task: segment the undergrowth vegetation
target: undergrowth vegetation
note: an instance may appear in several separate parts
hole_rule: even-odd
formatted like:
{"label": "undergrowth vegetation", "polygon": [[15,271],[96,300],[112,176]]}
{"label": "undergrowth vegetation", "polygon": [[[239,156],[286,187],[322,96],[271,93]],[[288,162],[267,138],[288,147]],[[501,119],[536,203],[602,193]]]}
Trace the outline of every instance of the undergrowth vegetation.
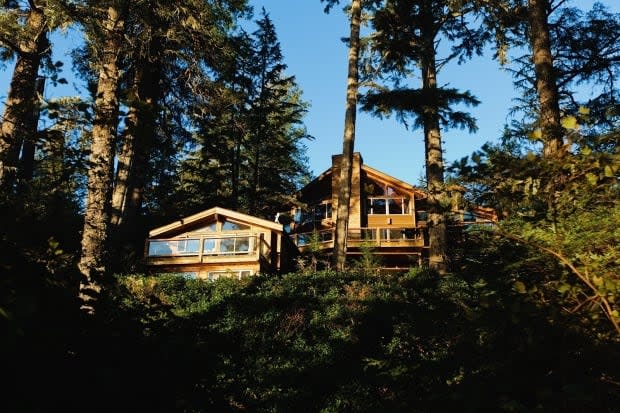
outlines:
{"label": "undergrowth vegetation", "polygon": [[[478,251],[461,262],[458,274],[442,277],[427,269],[412,269],[408,274],[368,275],[362,271],[340,274],[328,271],[210,282],[171,275],[151,276],[138,274],[117,276],[102,303],[96,321],[82,319],[75,306],[38,308],[33,312],[7,307],[12,323],[21,327],[11,332],[13,346],[4,363],[12,368],[10,411],[181,411],[185,412],[228,411],[290,412],[391,411],[421,412],[440,411],[615,411],[620,399],[614,378],[618,370],[618,349],[612,340],[595,340],[573,319],[515,287],[516,277],[507,260],[522,253],[507,244],[492,248],[480,238],[471,236],[470,249],[480,242]],[[47,285],[45,294],[56,298],[65,290]],[[27,324],[27,319],[40,320],[36,325]],[[48,313],[42,322],[40,312]]]}

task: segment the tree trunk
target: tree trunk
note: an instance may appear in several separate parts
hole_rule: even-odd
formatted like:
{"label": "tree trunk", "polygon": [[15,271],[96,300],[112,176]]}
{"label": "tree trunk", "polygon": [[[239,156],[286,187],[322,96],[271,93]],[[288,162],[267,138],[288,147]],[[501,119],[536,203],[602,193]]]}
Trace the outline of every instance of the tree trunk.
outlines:
{"label": "tree trunk", "polygon": [[[435,30],[431,23],[425,25],[421,34],[424,44],[424,50],[421,61],[421,67],[423,95],[428,100],[423,115],[426,164],[426,175],[428,194],[429,266],[441,274],[446,272],[446,224],[440,201],[444,195],[444,169],[437,97],[437,86],[436,55],[434,42]],[[429,18],[425,21],[432,22],[432,11],[428,10]]]}
{"label": "tree trunk", "polygon": [[557,154],[563,146],[563,139],[564,131],[560,122],[559,96],[553,64],[548,19],[548,0],[528,0],[528,15],[530,27],[530,43],[532,51],[532,60],[535,68],[536,86],[540,109],[540,125],[543,137],[543,154],[547,157]]}
{"label": "tree trunk", "polygon": [[[136,62],[136,66],[130,99],[123,145],[117,159],[117,168],[114,188],[112,198],[112,210],[111,223],[114,228],[113,242],[117,248],[129,244],[133,245],[143,236],[137,225],[137,218],[142,205],[145,185],[150,174],[149,165],[149,156],[153,143],[153,137],[156,133],[157,115],[157,109],[161,93],[160,86],[160,65],[153,62],[157,62],[157,56],[154,60],[144,58]],[[150,44],[151,55],[159,56],[160,42],[155,38]]]}
{"label": "tree trunk", "polygon": [[138,143],[137,129],[139,114],[138,115],[139,107],[137,85],[133,85],[132,96],[126,119],[126,129],[123,138],[123,145],[118,156],[117,163],[117,167],[112,198],[110,224],[118,228],[122,225],[131,186],[130,183],[130,175],[135,169],[133,165],[135,160]]}
{"label": "tree trunk", "polygon": [[351,189],[352,170],[355,134],[358,87],[358,67],[360,40],[360,35],[362,0],[351,0],[351,15],[348,63],[348,75],[343,144],[343,154],[341,164],[339,186],[338,203],[334,241],[334,255],[336,271],[344,271],[346,262],[346,249]]}
{"label": "tree trunk", "polygon": [[0,129],[0,191],[10,192],[14,184],[18,166],[20,150],[23,142],[34,137],[37,131],[38,116],[34,116],[34,111],[38,97],[36,85],[38,72],[42,56],[47,50],[49,46],[47,35],[48,31],[47,22],[42,9],[35,7],[30,7],[26,21],[27,32],[34,34],[30,38],[22,40],[19,45],[19,50],[14,50],[18,55],[11,82],[4,115]]}
{"label": "tree trunk", "polygon": [[24,187],[24,185],[32,181],[34,174],[34,170],[36,146],[37,137],[41,135],[37,132],[37,127],[40,115],[40,104],[39,104],[44,92],[45,78],[43,77],[37,77],[35,84],[35,88],[37,96],[32,109],[32,125],[35,133],[25,137],[23,141],[20,159],[20,168],[18,176],[20,187]]}
{"label": "tree trunk", "polygon": [[79,296],[82,310],[89,314],[94,314],[94,305],[102,288],[102,282],[106,273],[108,226],[113,176],[114,144],[118,119],[118,85],[120,73],[117,64],[121,48],[124,25],[124,16],[114,7],[110,6],[107,11],[107,16],[103,23],[105,35],[102,47],[102,58],[95,100],[95,118],[93,123],[90,162],[90,168],[88,172],[88,193],[81,246],[81,255],[79,266],[82,277]]}

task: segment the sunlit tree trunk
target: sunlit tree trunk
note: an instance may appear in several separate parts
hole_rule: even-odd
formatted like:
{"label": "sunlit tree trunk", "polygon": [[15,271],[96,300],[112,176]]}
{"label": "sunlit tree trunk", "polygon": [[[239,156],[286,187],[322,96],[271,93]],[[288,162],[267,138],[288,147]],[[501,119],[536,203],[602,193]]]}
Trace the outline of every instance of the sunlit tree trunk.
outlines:
{"label": "sunlit tree trunk", "polygon": [[439,122],[436,59],[436,53],[434,40],[435,34],[432,15],[432,11],[427,10],[428,15],[427,24],[423,24],[421,36],[424,50],[421,57],[421,69],[423,96],[427,99],[423,115],[426,164],[426,175],[428,194],[429,266],[441,273],[446,272],[446,225],[440,202],[444,194],[444,179],[443,174],[444,170],[440,127]]}
{"label": "sunlit tree trunk", "polygon": [[528,0],[528,13],[530,29],[530,43],[532,51],[532,60],[534,65],[536,78],[536,88],[540,107],[539,120],[543,137],[544,153],[547,157],[558,153],[563,145],[563,136],[564,132],[560,122],[559,96],[553,63],[548,20],[548,12],[549,4],[548,0]]}
{"label": "sunlit tree trunk", "polygon": [[82,310],[90,314],[95,313],[94,305],[102,288],[102,283],[106,272],[108,227],[113,176],[114,145],[118,119],[118,90],[119,75],[118,61],[123,39],[124,21],[122,12],[111,5],[107,11],[107,16],[102,23],[104,34],[102,49],[102,56],[95,101],[95,118],[93,123],[90,162],[90,168],[88,172],[88,192],[82,237],[79,267],[82,277],[79,296]]}
{"label": "sunlit tree trunk", "polygon": [[[144,189],[148,172],[149,151],[152,146],[153,137],[156,132],[156,121],[157,109],[160,93],[159,81],[160,77],[159,68],[147,59],[142,59],[137,63],[126,122],[127,126],[122,148],[118,156],[117,168],[112,199],[112,211],[111,222],[113,226],[130,230],[133,226],[142,204]],[[155,50],[157,45],[152,41],[150,50]]]}
{"label": "sunlit tree trunk", "polygon": [[0,191],[9,192],[14,184],[18,168],[20,150],[24,141],[33,139],[36,134],[38,117],[34,113],[38,97],[36,85],[39,68],[42,56],[49,46],[47,36],[48,32],[47,21],[42,9],[32,2],[26,20],[26,32],[31,36],[22,40],[15,48],[17,58],[11,81],[4,114],[0,128]]}
{"label": "sunlit tree trunk", "polygon": [[349,51],[348,58],[348,74],[345,119],[343,142],[343,152],[340,173],[336,228],[334,239],[334,259],[337,272],[345,270],[347,236],[351,190],[352,169],[354,146],[358,88],[358,68],[360,41],[360,35],[362,0],[351,0],[351,6]]}
{"label": "sunlit tree trunk", "polygon": [[126,128],[123,138],[123,144],[118,155],[117,162],[117,166],[112,199],[111,217],[110,221],[113,226],[119,226],[122,224],[126,209],[128,199],[128,195],[131,189],[130,180],[130,175],[134,169],[134,163],[139,144],[138,145],[137,127],[139,120],[139,99],[138,84],[141,78],[141,70],[139,68],[135,78],[125,122]]}

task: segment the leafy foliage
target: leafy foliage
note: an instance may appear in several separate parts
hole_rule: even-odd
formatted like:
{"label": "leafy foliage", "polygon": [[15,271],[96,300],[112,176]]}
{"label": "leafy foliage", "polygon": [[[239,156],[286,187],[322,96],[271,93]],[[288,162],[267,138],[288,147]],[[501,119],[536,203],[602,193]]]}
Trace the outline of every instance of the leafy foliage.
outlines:
{"label": "leafy foliage", "polygon": [[[46,362],[18,374],[10,403],[21,411],[35,410],[43,406],[62,406],[65,411],[79,410],[87,400],[103,390],[108,396],[92,409],[153,409],[159,411],[395,411],[478,410],[509,411],[555,410],[578,411],[584,408],[610,412],[618,401],[613,383],[618,349],[593,342],[569,328],[571,318],[549,317],[548,310],[521,292],[504,270],[516,248],[508,243],[489,244],[477,238],[469,241],[478,258],[489,264],[485,269],[468,259],[461,268],[463,276],[441,276],[423,269],[400,275],[372,276],[325,272],[209,282],[174,276],[122,276],[110,287],[111,295],[104,301],[96,323],[83,324],[77,337],[69,327],[56,331],[36,331],[38,339],[29,348],[46,356]],[[65,379],[52,381],[42,388],[46,397],[21,399],[36,370],[64,362]],[[35,331],[25,324],[17,343],[35,338]],[[45,380],[50,374],[37,375],[34,381]],[[88,373],[88,382],[77,379]]]}
{"label": "leafy foliage", "polygon": [[[604,145],[612,136],[604,135],[596,139],[573,132],[572,137],[575,143],[574,152],[558,159],[543,159],[531,152],[524,155],[510,151],[507,147],[487,147],[473,155],[469,164],[466,158],[454,166],[463,181],[472,188],[473,201],[491,205],[506,218],[500,227],[499,235],[527,245],[538,253],[538,262],[554,260],[565,268],[555,268],[544,265],[534,270],[539,278],[537,285],[569,312],[583,315],[583,325],[591,326],[601,334],[620,334],[617,302],[620,282],[618,271],[620,260],[617,229],[620,223],[618,204],[618,150]],[[601,319],[611,323],[611,331],[605,324],[601,325]]]}

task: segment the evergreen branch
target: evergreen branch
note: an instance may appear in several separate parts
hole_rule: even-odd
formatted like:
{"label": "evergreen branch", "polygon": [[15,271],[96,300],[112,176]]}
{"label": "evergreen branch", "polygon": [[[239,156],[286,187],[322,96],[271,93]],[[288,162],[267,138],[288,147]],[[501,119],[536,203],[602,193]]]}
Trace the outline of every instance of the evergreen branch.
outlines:
{"label": "evergreen branch", "polygon": [[595,297],[599,300],[599,304],[605,315],[613,326],[617,334],[620,335],[620,324],[614,319],[611,306],[607,298],[599,292],[595,285],[589,280],[587,276],[580,271],[565,257],[560,253],[550,248],[527,240],[519,236],[498,230],[496,233],[505,238],[522,243],[531,247],[539,249],[555,257],[561,263],[567,266],[571,271],[575,275],[593,292]]}
{"label": "evergreen branch", "polygon": [[5,45],[6,46],[15,52],[21,55],[23,54],[23,52],[19,46],[15,43],[7,38],[1,35],[0,36],[0,43],[4,43]]}

